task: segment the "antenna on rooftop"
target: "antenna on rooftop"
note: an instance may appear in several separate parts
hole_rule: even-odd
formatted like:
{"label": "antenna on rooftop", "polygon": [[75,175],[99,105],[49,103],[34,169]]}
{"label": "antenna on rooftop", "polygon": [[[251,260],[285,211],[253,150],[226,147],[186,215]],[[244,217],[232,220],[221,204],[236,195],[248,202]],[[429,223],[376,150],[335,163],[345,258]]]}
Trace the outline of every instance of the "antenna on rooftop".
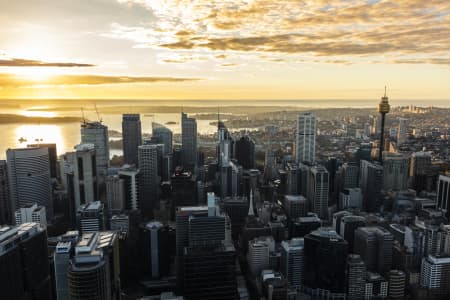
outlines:
{"label": "antenna on rooftop", "polygon": [[96,103],[94,103],[95,112],[96,112],[98,120],[98,122],[102,123],[102,120],[100,116],[99,112],[97,108]]}

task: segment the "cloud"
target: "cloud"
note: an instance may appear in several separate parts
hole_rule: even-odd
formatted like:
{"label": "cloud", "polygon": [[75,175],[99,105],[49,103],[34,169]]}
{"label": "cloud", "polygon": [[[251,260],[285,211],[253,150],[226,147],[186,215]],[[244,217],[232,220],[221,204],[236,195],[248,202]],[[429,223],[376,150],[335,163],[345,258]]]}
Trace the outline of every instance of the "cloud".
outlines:
{"label": "cloud", "polygon": [[46,62],[38,60],[24,59],[16,58],[13,58],[9,59],[0,59],[0,67],[93,67],[96,65],[92,64],[81,63],[63,62]]}
{"label": "cloud", "polygon": [[65,85],[93,85],[116,84],[145,83],[153,83],[170,82],[174,83],[181,82],[195,81],[202,80],[199,78],[169,77],[158,77],[144,76],[140,77],[134,76],[114,76],[92,75],[60,75],[49,78],[45,80],[41,80],[37,81],[24,77],[4,73],[0,75],[0,86],[11,87],[25,87],[38,85],[42,86]]}
{"label": "cloud", "polygon": [[438,56],[445,60],[450,58],[450,0],[398,0],[394,1],[340,0],[260,0],[246,1],[168,0],[164,1],[144,0],[119,0],[121,2],[139,5],[150,11],[156,20],[147,27],[136,30],[122,28],[121,33],[116,32],[116,38],[130,38],[132,32],[142,32],[133,41],[150,48],[164,48],[173,51],[181,51],[192,52],[205,50],[226,55],[232,55],[236,52],[245,52],[261,59],[261,53],[275,53],[306,58],[314,63],[318,57],[327,56],[330,63],[349,64],[349,56],[370,62],[382,56],[392,63],[402,63],[393,58],[402,55],[430,56],[417,61],[433,64],[432,58]]}

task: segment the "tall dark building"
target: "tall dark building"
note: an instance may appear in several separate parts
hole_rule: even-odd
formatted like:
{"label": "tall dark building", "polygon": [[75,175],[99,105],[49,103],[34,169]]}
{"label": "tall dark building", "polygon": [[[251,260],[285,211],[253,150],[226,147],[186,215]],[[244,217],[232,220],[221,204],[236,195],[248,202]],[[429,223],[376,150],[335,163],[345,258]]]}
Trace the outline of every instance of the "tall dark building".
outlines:
{"label": "tall dark building", "polygon": [[364,263],[359,255],[353,254],[349,254],[347,261],[347,267],[346,276],[347,280],[346,284],[347,288],[347,295],[349,300],[355,300],[364,299],[365,293],[365,285],[366,269]]}
{"label": "tall dark building", "polygon": [[429,190],[429,185],[428,181],[432,179],[432,177],[430,173],[432,164],[432,160],[431,153],[422,151],[420,152],[416,152],[412,154],[410,164],[410,170],[409,175],[411,179],[411,183],[412,187],[418,194],[424,190]]}
{"label": "tall dark building", "polygon": [[140,186],[139,202],[139,206],[143,215],[150,218],[153,214],[153,209],[159,207],[159,188],[160,178],[158,175],[158,150],[156,145],[142,145],[138,147],[138,151],[139,169],[141,174],[139,186]]}
{"label": "tall dark building", "polygon": [[5,227],[0,229],[0,290],[2,299],[14,299],[23,300],[27,299],[40,300],[52,299],[50,271],[48,256],[47,237],[46,231],[36,223],[26,223],[15,227]]}
{"label": "tall dark building", "polygon": [[177,167],[174,174],[171,177],[171,181],[173,194],[174,204],[176,206],[195,206],[198,204],[197,197],[196,198],[197,193],[196,176],[192,174],[192,172],[185,170],[180,167]]}
{"label": "tall dark building", "polygon": [[447,219],[449,219],[450,221],[450,176],[448,176],[440,175],[438,180],[437,187],[437,207],[445,211],[446,213]]}
{"label": "tall dark building", "polygon": [[338,296],[345,295],[346,291],[345,286],[345,273],[348,248],[347,242],[333,230],[322,227],[314,231],[304,237],[304,257],[305,265],[303,281],[306,289],[313,297],[324,293],[328,293],[334,296]]}
{"label": "tall dark building", "polygon": [[12,220],[13,212],[11,207],[11,203],[9,197],[8,178],[6,160],[0,160],[0,224],[12,224]]}
{"label": "tall dark building", "polygon": [[390,112],[390,107],[386,93],[386,86],[385,88],[385,93],[383,97],[382,97],[378,107],[378,111],[381,115],[381,127],[380,136],[379,151],[378,156],[379,154],[378,161],[382,164],[383,164],[383,160],[384,140],[384,132],[385,120],[386,114]]}
{"label": "tall dark building", "polygon": [[111,232],[84,233],[75,247],[74,255],[70,260],[67,272],[68,281],[69,299],[76,300],[92,299],[105,300],[116,300],[120,299],[120,272],[119,257],[118,238],[116,233]]}
{"label": "tall dark building", "polygon": [[237,140],[235,146],[235,153],[238,164],[242,166],[245,169],[251,169],[255,167],[255,143],[250,137],[246,135]]}
{"label": "tall dark building", "polygon": [[139,114],[123,114],[122,119],[122,127],[123,147],[123,151],[124,163],[129,164],[138,164],[138,148],[142,143],[141,123]]}
{"label": "tall dark building", "polygon": [[189,118],[186,113],[182,113],[181,119],[182,131],[182,146],[181,150],[183,166],[189,169],[193,169],[197,164],[197,121],[193,118]]}
{"label": "tall dark building", "polygon": [[168,251],[169,243],[169,228],[158,222],[149,222],[141,225],[141,240],[143,244],[141,248],[143,252],[143,262],[142,260],[143,274],[147,277],[157,279],[168,274],[169,268],[169,255]]}
{"label": "tall dark building", "polygon": [[372,163],[368,161],[361,161],[360,176],[360,183],[361,189],[363,193],[363,205],[366,211],[371,212],[378,212],[382,204],[382,198],[381,191],[383,187],[383,166],[377,163]]}
{"label": "tall dark building", "polygon": [[164,145],[164,155],[168,155],[172,154],[172,143],[173,135],[171,130],[163,125],[158,123],[152,122],[152,138],[156,139],[156,142]]}

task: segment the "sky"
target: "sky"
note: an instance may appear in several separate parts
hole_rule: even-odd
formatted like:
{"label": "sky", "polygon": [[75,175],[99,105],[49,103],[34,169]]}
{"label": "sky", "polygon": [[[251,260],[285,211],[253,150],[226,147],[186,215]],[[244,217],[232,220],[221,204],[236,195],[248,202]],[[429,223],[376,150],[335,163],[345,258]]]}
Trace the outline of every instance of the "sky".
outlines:
{"label": "sky", "polygon": [[33,98],[124,99],[329,99],[379,99],[387,84],[390,97],[401,99],[450,99],[450,0],[397,0],[393,1],[361,0],[275,0],[218,1],[212,0],[95,0],[84,1],[62,0],[0,0],[0,99]]}

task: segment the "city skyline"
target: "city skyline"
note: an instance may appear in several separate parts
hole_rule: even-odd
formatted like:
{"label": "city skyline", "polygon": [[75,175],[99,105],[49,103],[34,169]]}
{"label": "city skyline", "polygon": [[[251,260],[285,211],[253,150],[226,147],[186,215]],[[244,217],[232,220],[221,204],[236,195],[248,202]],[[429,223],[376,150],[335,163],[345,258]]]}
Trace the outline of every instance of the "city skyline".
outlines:
{"label": "city skyline", "polygon": [[266,0],[217,2],[121,0],[115,1],[94,0],[87,3],[44,0],[38,2],[16,1],[12,2],[1,1],[0,21],[3,27],[0,33],[0,98],[7,99],[32,98],[121,99],[232,99],[308,99],[370,99],[379,94],[379,86],[389,85],[389,98],[422,99],[450,99],[450,90],[448,85],[450,54],[449,40],[450,4],[446,1],[419,1],[415,0],[393,1],[362,0],[354,1],[270,1]]}

